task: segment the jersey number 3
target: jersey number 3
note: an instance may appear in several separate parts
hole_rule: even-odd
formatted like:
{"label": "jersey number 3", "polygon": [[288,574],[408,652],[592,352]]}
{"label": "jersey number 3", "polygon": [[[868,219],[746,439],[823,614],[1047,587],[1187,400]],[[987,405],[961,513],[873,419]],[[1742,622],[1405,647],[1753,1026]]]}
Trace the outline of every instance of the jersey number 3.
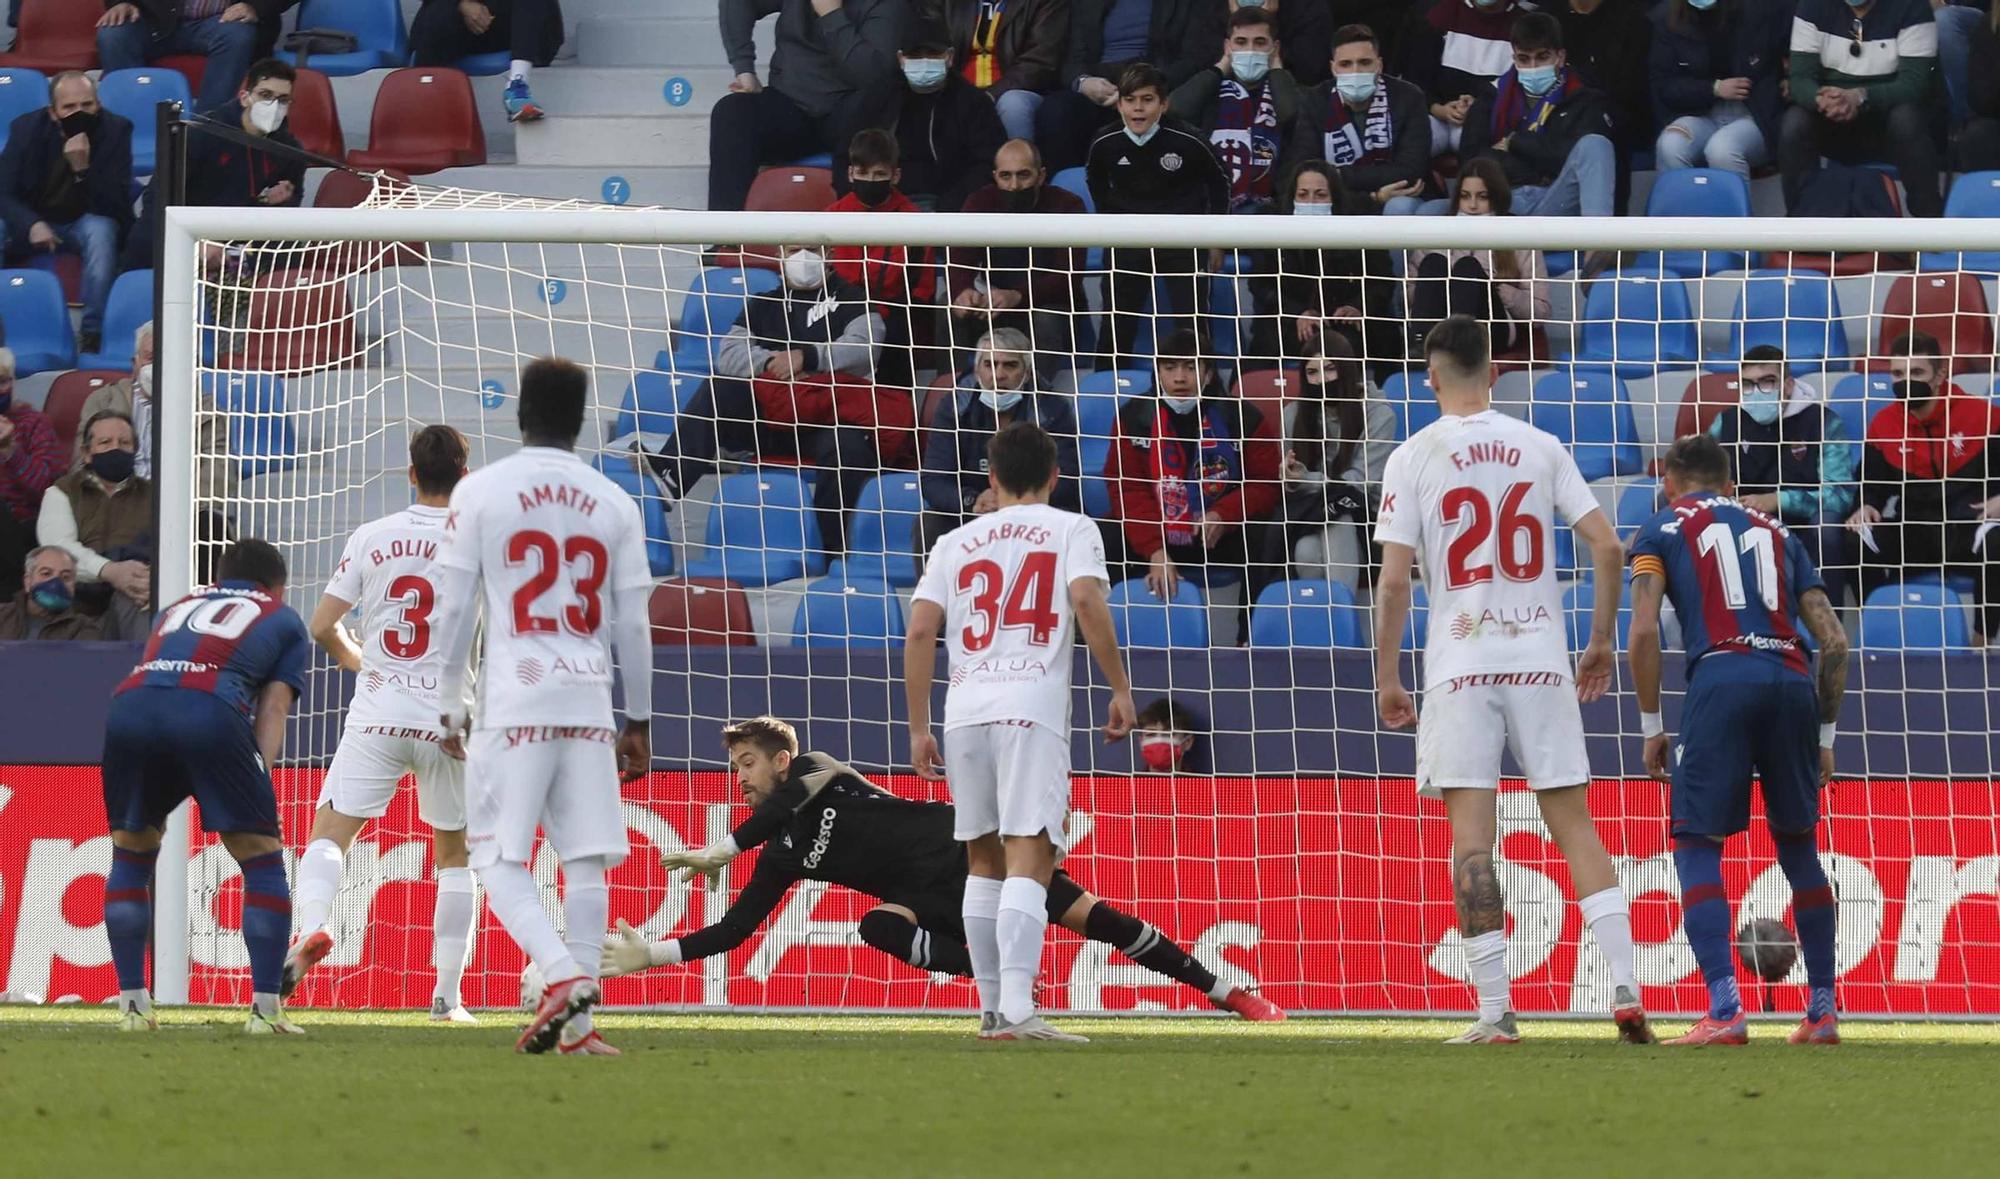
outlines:
{"label": "jersey number 3", "polygon": [[960,569],[957,585],[958,592],[972,594],[972,616],[962,634],[963,648],[969,652],[983,651],[992,644],[1000,628],[1027,628],[1033,645],[1049,646],[1060,620],[1053,607],[1057,554],[1051,551],[1036,551],[1026,554],[1010,586],[1000,564],[987,558],[969,563]]}
{"label": "jersey number 3", "polygon": [[536,570],[513,596],[513,633],[520,635],[557,632],[558,620],[533,613],[536,602],[556,584],[560,570],[583,563],[588,567],[573,574],[573,601],[562,609],[560,626],[579,637],[590,637],[598,631],[603,614],[600,592],[609,570],[606,546],[591,536],[571,535],[560,545],[546,532],[531,530],[513,534],[506,543],[505,558],[511,568],[533,563]]}
{"label": "jersey number 3", "polygon": [[402,604],[402,608],[395,626],[383,628],[381,644],[386,654],[400,660],[419,660],[428,652],[431,634],[430,618],[435,604],[435,590],[430,580],[414,575],[405,575],[396,579],[388,588],[387,597],[389,601]]}
{"label": "jersey number 3", "polygon": [[[1454,487],[1444,495],[1441,511],[1446,526],[1466,522],[1447,549],[1446,573],[1449,589],[1461,589],[1494,580],[1493,563],[1472,564],[1495,531],[1494,507],[1488,497],[1476,487]],[[1533,484],[1521,482],[1510,485],[1502,495],[1498,516],[1497,557],[1501,574],[1513,582],[1532,582],[1538,580],[1544,568],[1546,540],[1541,520],[1519,510]]]}

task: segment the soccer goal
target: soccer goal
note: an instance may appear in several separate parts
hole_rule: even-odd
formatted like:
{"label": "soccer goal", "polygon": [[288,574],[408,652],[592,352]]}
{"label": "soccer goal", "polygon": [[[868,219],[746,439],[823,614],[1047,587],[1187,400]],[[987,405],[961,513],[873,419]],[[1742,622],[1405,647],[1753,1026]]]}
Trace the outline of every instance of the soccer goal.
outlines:
{"label": "soccer goal", "polygon": [[[752,868],[746,856],[715,894],[666,879],[658,854],[712,843],[745,817],[718,741],[723,722],[770,710],[798,725],[802,740],[905,794],[948,796],[908,773],[899,646],[924,535],[983,510],[979,442],[1000,412],[1056,423],[1070,471],[1057,500],[1107,522],[1115,614],[1141,706],[1168,699],[1153,739],[1104,744],[1105,688],[1078,673],[1070,872],[1188,946],[1217,972],[1298,1011],[1432,1013],[1467,1009],[1442,808],[1413,793],[1414,739],[1376,722],[1368,534],[1386,453],[1436,417],[1418,344],[1428,318],[1468,310],[1495,324],[1495,408],[1563,437],[1624,535],[1660,508],[1657,458],[1678,434],[1720,427],[1785,519],[1813,532],[1859,646],[1822,835],[1840,905],[1841,1001],[1854,1015],[2000,1016],[2000,788],[1995,788],[2000,668],[1974,641],[1994,634],[1996,552],[1968,488],[1987,479],[2000,221],[1773,221],[1746,217],[1587,219],[692,213],[387,186],[353,210],[173,209],[167,214],[160,372],[161,600],[195,585],[229,535],[262,535],[290,560],[289,602],[309,615],[354,527],[408,504],[405,447],[415,428],[444,421],[466,434],[475,466],[515,448],[517,372],[533,356],[558,352],[593,371],[584,456],[640,500],[655,574],[656,773],[626,789],[634,854],[612,877],[612,911],[657,939],[717,921]],[[833,1009],[969,1009],[971,987],[888,959],[855,936],[868,899],[808,884],[732,953],[607,983],[611,1004]],[[430,989],[430,860],[408,792],[356,843],[332,927],[337,950],[294,1002],[355,1007],[422,1007]],[[1585,711],[1601,828],[1631,896],[1649,1007],[1699,1010],[1704,993],[1680,929],[1663,788],[1644,777],[1636,711],[1621,663],[1618,691]],[[1527,794],[1502,791],[1500,854],[1523,1011],[1602,1012],[1609,983]],[[156,990],[164,1001],[239,1002],[248,996],[235,867],[181,812],[161,862]],[[1501,521],[1501,566],[1563,582],[1560,618],[1429,618],[1421,598],[1404,640],[1409,675],[1428,628],[1551,627],[1587,634],[1591,556],[1567,531],[1521,538]],[[1205,1011],[1201,996],[1063,933],[1044,966],[1058,1008]],[[289,849],[301,845],[354,681],[318,658],[276,777]],[[521,955],[487,915],[478,928],[464,996],[473,1007],[516,1003]],[[1783,916],[1789,895],[1761,833],[1727,863],[1739,920]],[[995,625],[1027,624],[1031,603],[995,603]],[[1798,979],[1751,1000],[1796,1010]],[[1679,663],[1669,656],[1668,727],[1678,722]],[[404,645],[428,634],[413,602]]]}

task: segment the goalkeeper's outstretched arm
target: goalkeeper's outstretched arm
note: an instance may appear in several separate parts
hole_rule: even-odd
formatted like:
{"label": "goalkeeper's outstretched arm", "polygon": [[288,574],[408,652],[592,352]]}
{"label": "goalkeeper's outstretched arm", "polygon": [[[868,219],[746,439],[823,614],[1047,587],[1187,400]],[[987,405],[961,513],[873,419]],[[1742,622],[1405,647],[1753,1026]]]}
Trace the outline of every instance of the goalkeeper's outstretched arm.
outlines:
{"label": "goalkeeper's outstretched arm", "polygon": [[649,943],[622,918],[606,941],[601,972],[608,978],[642,971],[655,966],[689,963],[728,952],[747,941],[779,906],[796,880],[759,870],[718,922],[682,937]]}

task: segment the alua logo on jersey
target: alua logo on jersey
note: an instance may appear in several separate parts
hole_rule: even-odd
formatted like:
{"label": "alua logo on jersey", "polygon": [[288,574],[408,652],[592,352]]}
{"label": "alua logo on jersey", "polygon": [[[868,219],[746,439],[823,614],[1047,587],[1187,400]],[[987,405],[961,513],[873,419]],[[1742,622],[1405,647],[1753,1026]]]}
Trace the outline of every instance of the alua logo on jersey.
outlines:
{"label": "alua logo on jersey", "polygon": [[393,671],[386,674],[371,670],[366,681],[370,691],[379,691],[385,688],[391,688],[435,694],[439,687],[438,677],[431,675],[415,675],[399,671]]}
{"label": "alua logo on jersey", "polygon": [[582,676],[603,677],[609,675],[609,661],[601,657],[575,658],[564,656],[557,656],[551,668],[551,674],[567,673],[573,676]]}
{"label": "alua logo on jersey", "polygon": [[1493,633],[1508,638],[1541,632],[1552,620],[1551,612],[1543,605],[1484,610],[1476,617],[1463,611],[1457,614],[1451,624],[1452,638],[1462,640]]}

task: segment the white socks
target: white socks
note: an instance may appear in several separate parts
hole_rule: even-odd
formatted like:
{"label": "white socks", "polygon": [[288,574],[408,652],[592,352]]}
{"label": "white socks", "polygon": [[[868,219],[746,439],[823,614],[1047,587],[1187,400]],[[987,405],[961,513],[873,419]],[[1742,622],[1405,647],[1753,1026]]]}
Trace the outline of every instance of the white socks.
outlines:
{"label": "white socks", "polygon": [[999,1013],[1004,1024],[1018,1023],[1035,1015],[1034,986],[1041,962],[1047,926],[1047,888],[1030,876],[1009,876],[1001,886],[996,930],[999,954]]}
{"label": "white socks", "polygon": [[582,972],[543,909],[533,876],[524,864],[504,861],[480,870],[479,877],[487,892],[489,906],[508,934],[536,963],[549,983],[573,978]]}
{"label": "white socks", "polygon": [[1496,930],[1464,940],[1463,947],[1470,977],[1478,998],[1480,1020],[1491,1023],[1496,1022],[1511,1009],[1509,976],[1506,962],[1507,940],[1504,930]]}
{"label": "white socks", "polygon": [[1629,987],[1636,996],[1638,992],[1635,976],[1633,939],[1628,900],[1620,887],[1615,885],[1579,900],[1579,907],[1608,962],[1614,987]]}
{"label": "white socks", "polygon": [[[608,920],[608,888],[606,882],[606,863],[604,857],[586,857],[563,862],[563,901],[565,916],[565,943],[570,956],[583,974],[594,980],[599,977],[603,942]],[[578,1039],[591,1031],[590,1013],[586,1011],[570,1022]]]}
{"label": "white socks", "polygon": [[524,59],[511,59],[509,70],[509,81],[520,81],[524,84],[528,82],[532,63]]}
{"label": "white socks", "polygon": [[971,875],[966,881],[962,901],[962,915],[966,933],[968,952],[982,1012],[997,1012],[1000,1008],[1000,971],[1001,957],[997,935],[997,918],[1003,887],[1002,881]]}
{"label": "white socks", "polygon": [[470,867],[439,868],[435,871],[436,893],[433,918],[434,930],[434,967],[437,974],[433,999],[443,999],[448,1010],[460,1006],[460,984],[476,914],[475,877]]}
{"label": "white socks", "polygon": [[293,899],[297,925],[297,935],[302,937],[324,928],[340,886],[343,870],[343,852],[336,842],[326,839],[317,839],[310,842],[296,860],[296,881],[293,888]]}

